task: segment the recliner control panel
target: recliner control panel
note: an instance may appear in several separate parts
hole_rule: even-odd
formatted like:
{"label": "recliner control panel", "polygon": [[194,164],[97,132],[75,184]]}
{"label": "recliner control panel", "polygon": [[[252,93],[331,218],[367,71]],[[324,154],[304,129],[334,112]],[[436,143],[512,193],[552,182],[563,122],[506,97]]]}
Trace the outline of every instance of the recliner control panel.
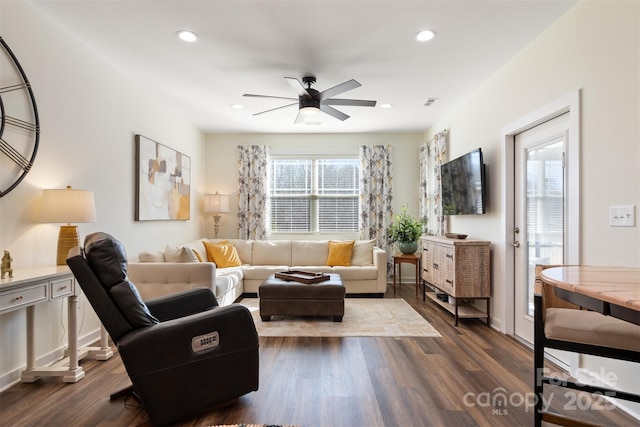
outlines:
{"label": "recliner control panel", "polygon": [[218,346],[219,342],[219,335],[217,331],[215,331],[210,333],[202,335],[197,336],[192,338],[192,350],[196,353],[204,351],[210,350]]}

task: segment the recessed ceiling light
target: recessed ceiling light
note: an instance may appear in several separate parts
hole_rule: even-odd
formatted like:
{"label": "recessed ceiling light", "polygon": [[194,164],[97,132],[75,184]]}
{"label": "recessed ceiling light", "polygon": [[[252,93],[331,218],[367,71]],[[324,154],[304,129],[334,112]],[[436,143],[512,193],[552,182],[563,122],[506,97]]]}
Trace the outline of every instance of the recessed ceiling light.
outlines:
{"label": "recessed ceiling light", "polygon": [[231,104],[231,108],[236,109],[241,109],[244,107],[240,104]]}
{"label": "recessed ceiling light", "polygon": [[187,30],[181,30],[176,33],[177,37],[186,42],[194,42],[198,40],[198,35],[195,33],[191,31]]}
{"label": "recessed ceiling light", "polygon": [[392,107],[392,104],[388,103],[383,103],[385,104],[380,104],[379,107],[383,109],[388,109]]}
{"label": "recessed ceiling light", "polygon": [[436,34],[436,31],[432,30],[428,29],[430,30],[424,30],[419,32],[416,36],[416,40],[423,42],[428,41],[434,38]]}

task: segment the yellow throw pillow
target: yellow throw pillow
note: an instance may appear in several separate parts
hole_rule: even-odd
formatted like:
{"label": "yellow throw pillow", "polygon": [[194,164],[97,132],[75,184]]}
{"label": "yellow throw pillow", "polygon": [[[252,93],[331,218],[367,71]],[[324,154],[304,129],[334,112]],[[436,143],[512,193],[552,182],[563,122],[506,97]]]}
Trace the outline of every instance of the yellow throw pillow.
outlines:
{"label": "yellow throw pillow", "polygon": [[351,266],[351,260],[352,252],[355,242],[356,241],[342,241],[338,242],[334,241],[329,241],[329,252],[327,261],[326,266]]}
{"label": "yellow throw pillow", "polygon": [[242,263],[236,250],[234,245],[229,243],[227,244],[213,244],[208,242],[204,242],[207,254],[208,261],[215,263],[218,268],[222,268],[240,266]]}

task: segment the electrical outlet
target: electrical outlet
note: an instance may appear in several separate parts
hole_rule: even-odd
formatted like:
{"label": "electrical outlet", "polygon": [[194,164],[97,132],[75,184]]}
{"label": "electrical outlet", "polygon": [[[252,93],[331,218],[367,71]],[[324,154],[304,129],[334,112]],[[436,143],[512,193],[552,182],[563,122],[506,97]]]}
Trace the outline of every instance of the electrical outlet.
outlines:
{"label": "electrical outlet", "polygon": [[635,227],[635,204],[630,206],[610,206],[610,226],[621,227]]}

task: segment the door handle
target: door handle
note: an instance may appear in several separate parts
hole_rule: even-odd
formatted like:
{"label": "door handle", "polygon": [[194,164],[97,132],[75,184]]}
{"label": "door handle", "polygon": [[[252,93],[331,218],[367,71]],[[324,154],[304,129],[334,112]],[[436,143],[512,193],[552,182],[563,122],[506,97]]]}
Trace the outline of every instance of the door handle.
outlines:
{"label": "door handle", "polygon": [[512,242],[511,244],[513,247],[518,248],[520,247],[520,242],[518,241],[514,241],[516,242]]}

